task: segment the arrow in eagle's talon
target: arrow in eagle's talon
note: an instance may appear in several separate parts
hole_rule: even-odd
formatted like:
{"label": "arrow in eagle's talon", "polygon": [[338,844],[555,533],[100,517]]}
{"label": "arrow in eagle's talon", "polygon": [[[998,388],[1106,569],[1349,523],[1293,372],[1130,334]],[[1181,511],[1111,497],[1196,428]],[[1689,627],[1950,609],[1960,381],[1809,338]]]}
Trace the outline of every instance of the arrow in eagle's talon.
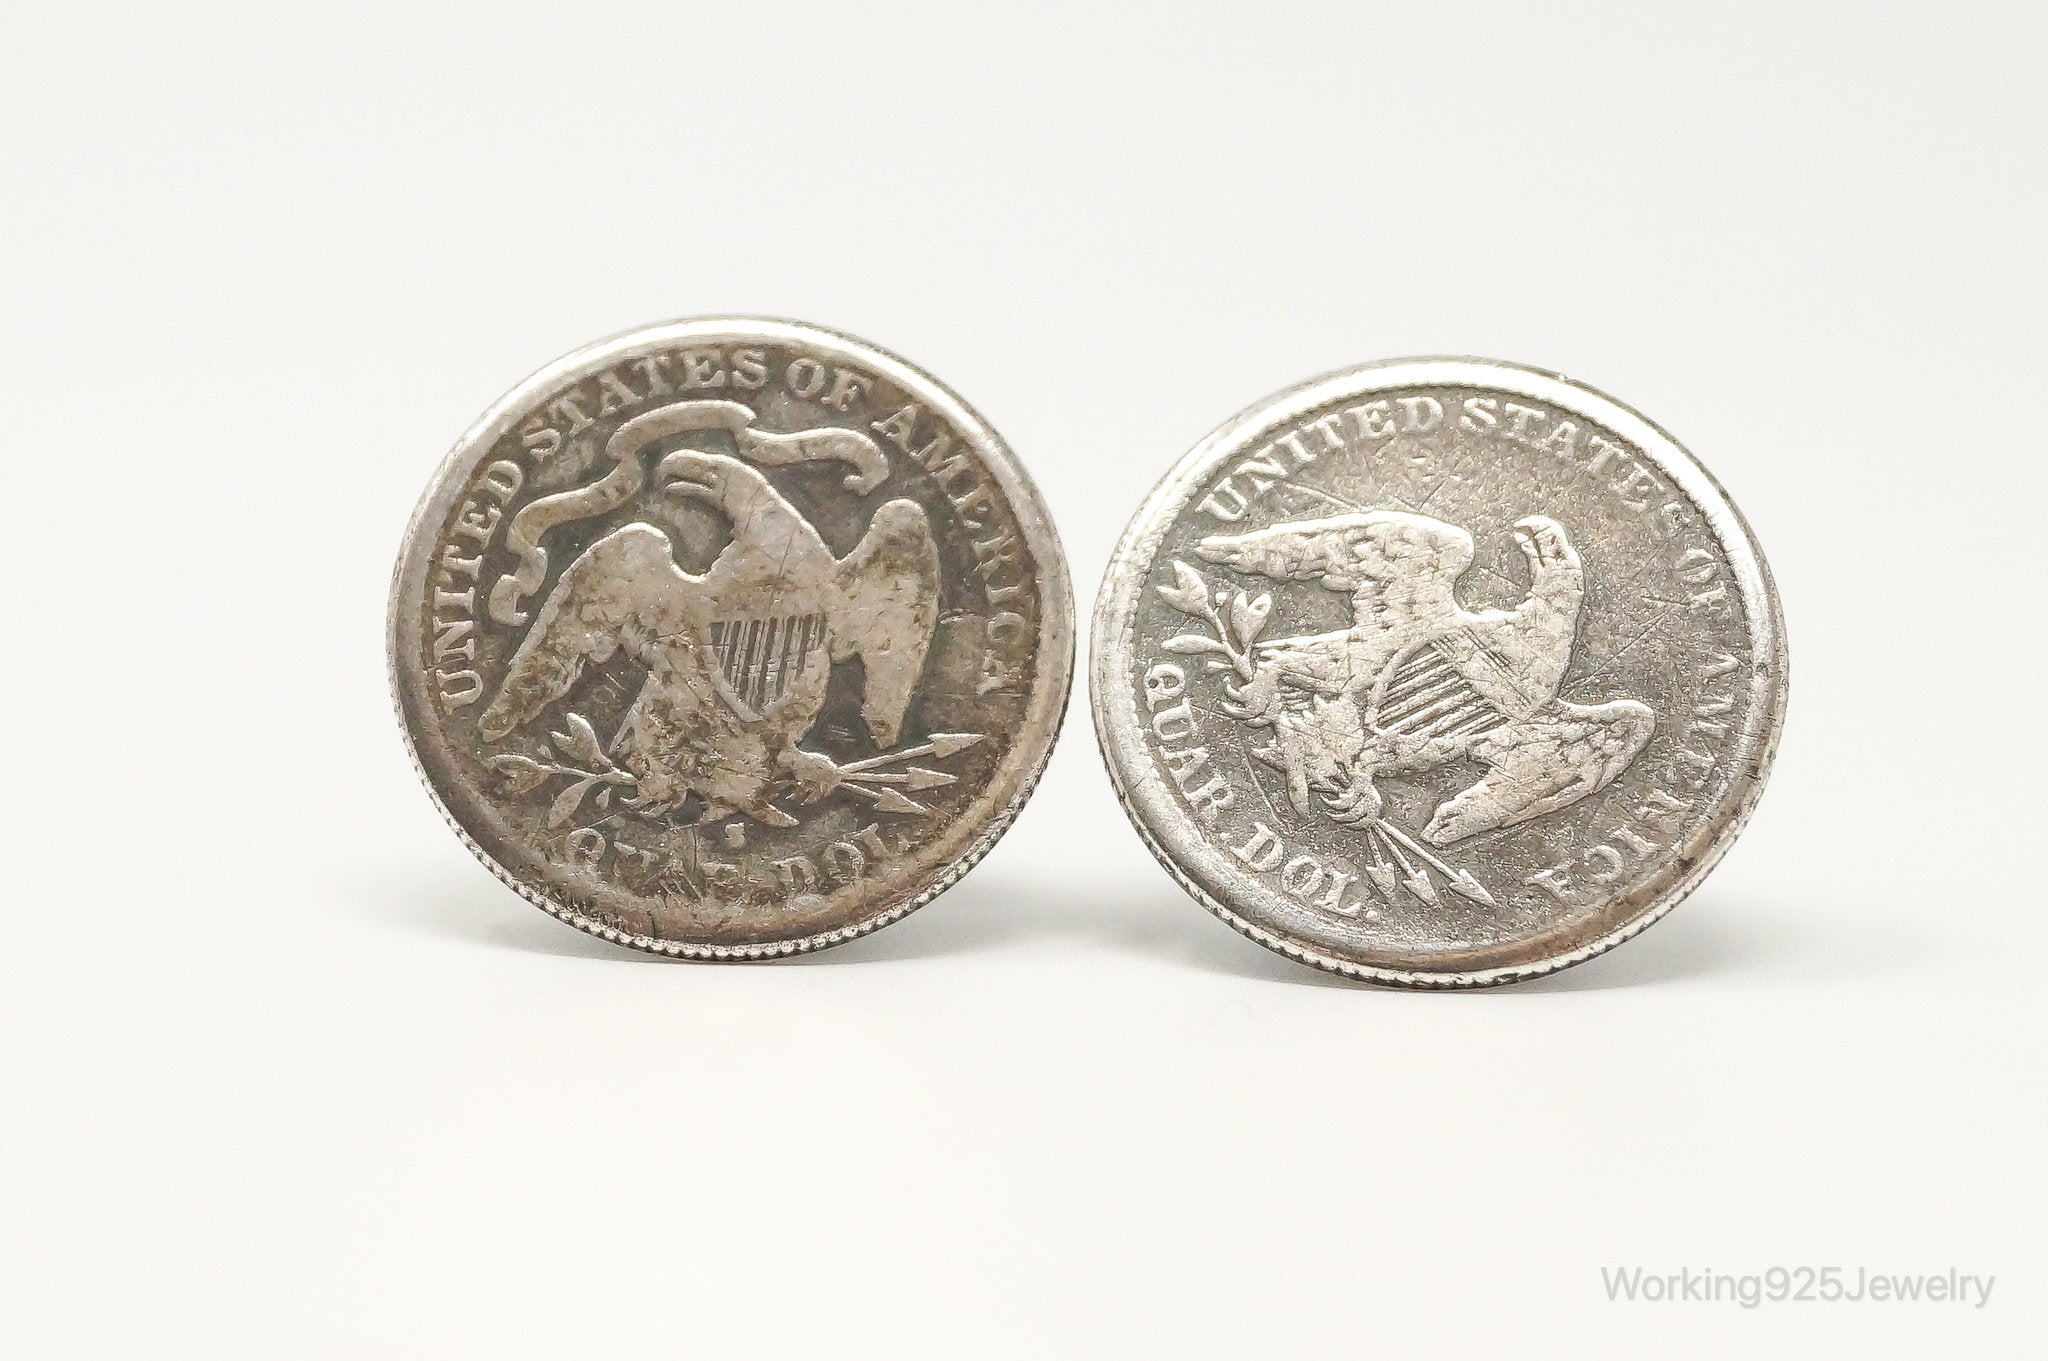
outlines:
{"label": "arrow in eagle's talon", "polygon": [[[1389,848],[1404,871],[1402,882],[1417,897],[1433,906],[1440,904],[1440,900],[1426,869],[1412,864],[1403,853],[1399,842],[1389,841]],[[1386,824],[1381,823],[1382,830],[1386,830]]]}
{"label": "arrow in eagle's talon", "polygon": [[1382,897],[1392,900],[1396,876],[1393,866],[1387,862],[1385,851],[1374,845],[1370,833],[1379,829],[1378,823],[1367,826],[1367,845],[1374,850],[1375,862],[1364,867],[1366,872],[1377,887]]}
{"label": "arrow in eagle's talon", "polygon": [[984,740],[986,734],[972,733],[936,733],[927,742],[899,752],[889,753],[840,766],[843,776],[928,755],[943,760]]}
{"label": "arrow in eagle's talon", "polygon": [[[1467,870],[1454,869],[1397,828],[1383,821],[1378,826],[1378,830],[1388,838],[1396,856],[1407,866],[1408,862],[1398,847],[1404,845],[1430,866],[1445,875],[1453,892],[1490,906],[1498,906],[1497,902],[1486,888]],[[1437,901],[1432,887],[1429,899],[1433,902]]]}
{"label": "arrow in eagle's talon", "polygon": [[1421,860],[1447,877],[1455,879],[1460,872],[1435,855],[1397,827],[1383,820],[1380,825],[1382,832],[1417,856]]}
{"label": "arrow in eagle's talon", "polygon": [[848,779],[875,784],[900,784],[911,792],[946,786],[956,782],[956,776],[922,767],[911,767],[906,772],[888,773],[863,772],[850,775]]}
{"label": "arrow in eagle's talon", "polygon": [[1489,906],[1498,906],[1497,902],[1487,889],[1468,871],[1461,871],[1456,875],[1451,877],[1450,886],[1453,891]]}
{"label": "arrow in eagle's talon", "polygon": [[840,787],[874,800],[877,812],[929,815],[930,809],[906,797],[895,789],[872,789],[859,784],[847,783]]}

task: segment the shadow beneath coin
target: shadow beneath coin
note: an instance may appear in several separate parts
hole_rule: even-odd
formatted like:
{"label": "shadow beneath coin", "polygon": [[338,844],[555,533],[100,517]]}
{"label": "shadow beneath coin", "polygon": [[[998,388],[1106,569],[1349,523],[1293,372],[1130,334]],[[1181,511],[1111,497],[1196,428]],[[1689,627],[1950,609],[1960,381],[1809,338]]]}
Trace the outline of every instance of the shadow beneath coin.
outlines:
{"label": "shadow beneath coin", "polygon": [[618,945],[576,929],[529,904],[494,878],[480,874],[461,878],[424,881],[401,902],[386,901],[394,909],[387,914],[409,927],[440,938],[489,947],[564,957],[652,963],[664,962],[661,957]]}
{"label": "shadow beneath coin", "polygon": [[1543,977],[1499,990],[1509,995],[1599,991],[1657,985],[1750,972],[1774,960],[1784,940],[1757,934],[1751,920],[1737,920],[1728,911],[1716,911],[1711,903],[1684,904],[1639,936],[1583,964]]}
{"label": "shadow beneath coin", "polygon": [[848,945],[802,958],[813,965],[866,964],[1064,944],[1146,958],[1162,963],[1262,981],[1329,986],[1352,986],[1347,981],[1303,967],[1238,935],[1169,883],[1083,887],[1048,878],[1023,878],[1005,866],[990,874],[984,866],[936,901],[895,925]]}
{"label": "shadow beneath coin", "polygon": [[[1214,974],[1282,984],[1394,992],[1302,965],[1239,935],[1172,886],[1123,884],[1116,893],[1089,893],[1058,883],[995,876],[969,878],[933,905],[877,935],[810,958],[812,963],[871,963],[1007,949],[1063,940]],[[1804,912],[1794,906],[1735,903],[1707,894],[1686,903],[1642,935],[1584,964],[1529,982],[1485,991],[1506,996],[1596,992],[1738,978],[1814,981],[1863,977],[1912,967],[1913,945],[1868,927],[1846,941],[1826,926],[1833,914]]]}
{"label": "shadow beneath coin", "polygon": [[1862,977],[1912,966],[1913,943],[1887,935],[1871,922],[1848,939],[1824,925],[1834,914],[1803,912],[1796,905],[1735,903],[1708,892],[1683,904],[1638,937],[1580,966],[1503,990],[1523,994],[1586,992],[1735,977],[1776,977],[1803,982]]}
{"label": "shadow beneath coin", "polygon": [[[1121,882],[1093,891],[1046,876],[1023,876],[1008,866],[983,866],[931,904],[895,924],[845,945],[776,962],[787,967],[870,966],[1066,945],[1142,958],[1172,967],[1281,985],[1359,989],[1369,986],[1296,963],[1237,934],[1170,883]],[[1842,940],[1809,914],[1718,901],[1709,893],[1687,903],[1643,935],[1596,959],[1557,974],[1489,992],[1500,996],[1595,992],[1745,976],[1778,976],[1803,981],[1865,975],[1911,965],[1910,947],[1868,930]],[[492,878],[480,875],[417,885],[393,914],[411,928],[450,940],[521,952],[626,963],[677,962],[611,943],[568,926],[524,902]]]}
{"label": "shadow beneath coin", "polygon": [[[1237,935],[1169,884],[1118,884],[1109,892],[983,865],[930,904],[893,925],[838,947],[769,963],[787,967],[859,967],[1068,945],[1261,981],[1350,987],[1345,981],[1300,966]],[[494,879],[480,874],[457,878],[421,876],[403,896],[380,894],[385,914],[410,929],[468,944],[537,954],[628,963],[680,962],[615,944],[573,928],[526,903]]]}
{"label": "shadow beneath coin", "polygon": [[[1023,948],[1064,940],[1138,953],[1157,954],[1179,933],[1163,911],[1139,914],[1066,885],[991,876],[984,871],[972,873],[932,903],[892,925],[838,947],[765,963],[792,966],[874,965]],[[574,928],[527,903],[496,880],[479,874],[459,882],[447,879],[417,885],[401,899],[383,898],[391,916],[431,935],[490,947],[567,957],[650,963],[686,962],[618,945]],[[1177,906],[1184,913],[1195,908],[1183,898]]]}

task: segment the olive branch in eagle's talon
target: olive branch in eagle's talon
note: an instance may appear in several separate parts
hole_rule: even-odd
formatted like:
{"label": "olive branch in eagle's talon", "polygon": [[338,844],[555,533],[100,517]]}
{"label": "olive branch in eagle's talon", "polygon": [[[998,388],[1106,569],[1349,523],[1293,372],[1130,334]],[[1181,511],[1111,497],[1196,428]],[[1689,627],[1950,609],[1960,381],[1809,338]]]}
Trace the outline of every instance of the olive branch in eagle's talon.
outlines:
{"label": "olive branch in eagle's talon", "polygon": [[1245,690],[1258,676],[1251,651],[1272,610],[1270,593],[1253,598],[1243,591],[1213,590],[1197,570],[1181,560],[1174,562],[1175,584],[1156,588],[1162,599],[1182,613],[1208,624],[1213,636],[1191,633],[1176,635],[1161,644],[1166,650],[1181,654],[1211,654],[1205,664],[1210,671],[1234,671],[1238,680],[1224,683],[1233,717],[1255,720],[1264,707],[1248,699]]}
{"label": "olive branch in eagle's talon", "polygon": [[[582,765],[565,764],[562,759],[537,760],[523,755],[505,753],[488,758],[485,765],[498,777],[506,794],[525,794],[554,776],[568,776],[573,781],[554,798],[545,818],[546,827],[558,827],[571,818],[594,787],[597,791],[595,803],[600,811],[611,807],[613,786],[636,784],[635,776],[616,765],[605,753],[590,723],[578,713],[566,714],[567,732],[550,735],[564,758]],[[544,739],[539,748],[544,757],[554,757]]]}

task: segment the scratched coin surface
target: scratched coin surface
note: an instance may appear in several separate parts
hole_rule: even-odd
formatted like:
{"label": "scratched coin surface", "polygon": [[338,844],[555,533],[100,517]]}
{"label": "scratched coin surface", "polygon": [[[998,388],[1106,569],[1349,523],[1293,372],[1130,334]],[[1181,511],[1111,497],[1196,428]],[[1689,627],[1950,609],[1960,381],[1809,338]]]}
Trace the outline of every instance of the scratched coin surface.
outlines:
{"label": "scratched coin surface", "polygon": [[1741,830],[1760,792],[1781,724],[1787,681],[1782,621],[1770,575],[1748,526],[1711,476],[1667,434],[1619,402],[1555,375],[1478,359],[1417,359],[1349,369],[1280,393],[1236,416],[1189,452],[1141,508],[1118,549],[1095,609],[1091,682],[1095,723],[1111,776],[1140,834],[1187,891],[1247,937],[1305,963],[1365,980],[1409,986],[1479,987],[1537,976],[1587,959],[1641,932],[1695,887]]}
{"label": "scratched coin surface", "polygon": [[529,378],[478,420],[441,466],[410,523],[394,577],[389,620],[390,680],[406,740],[432,796],[472,850],[518,893],[572,925],[626,945],[688,958],[759,959],[835,945],[899,919],[945,889],[982,856],[1016,815],[1043,768],[1065,709],[1073,667],[1074,613],[1064,559],[1038,492],[1001,440],[960,398],[899,358],[844,335],[780,320],[714,318],[658,325],[579,350]]}

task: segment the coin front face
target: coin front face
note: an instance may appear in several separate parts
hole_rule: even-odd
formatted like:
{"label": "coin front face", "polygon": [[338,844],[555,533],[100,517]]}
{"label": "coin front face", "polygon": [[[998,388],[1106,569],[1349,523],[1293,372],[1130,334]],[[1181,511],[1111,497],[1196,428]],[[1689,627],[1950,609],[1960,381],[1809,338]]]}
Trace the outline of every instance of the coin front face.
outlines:
{"label": "coin front face", "polygon": [[1198,900],[1252,939],[1311,965],[1373,981],[1414,986],[1474,986],[1516,981],[1580,962],[1638,933],[1692,890],[1738,833],[1760,792],[1781,722],[1786,687],[1782,622],[1768,570],[1746,524],[1713,479],[1669,436],[1620,403],[1556,376],[1484,360],[1407,360],[1348,370],[1282,393],[1237,416],[1194,449],[1145,503],[1120,545],[1096,607],[1091,692],[1100,743],[1126,809],[1155,854]]}
{"label": "coin front face", "polygon": [[530,378],[486,414],[448,456],[413,517],[394,577],[389,639],[392,688],[406,738],[428,789],[468,845],[520,894],[575,926],[637,948],[693,958],[759,959],[833,945],[901,918],[963,875],[1008,826],[1042,770],[1065,708],[1073,660],[1073,604],[1061,550],[1038,492],[993,431],[949,390],[896,357],[845,336],[795,323],[716,318],[656,326],[578,351]]}

